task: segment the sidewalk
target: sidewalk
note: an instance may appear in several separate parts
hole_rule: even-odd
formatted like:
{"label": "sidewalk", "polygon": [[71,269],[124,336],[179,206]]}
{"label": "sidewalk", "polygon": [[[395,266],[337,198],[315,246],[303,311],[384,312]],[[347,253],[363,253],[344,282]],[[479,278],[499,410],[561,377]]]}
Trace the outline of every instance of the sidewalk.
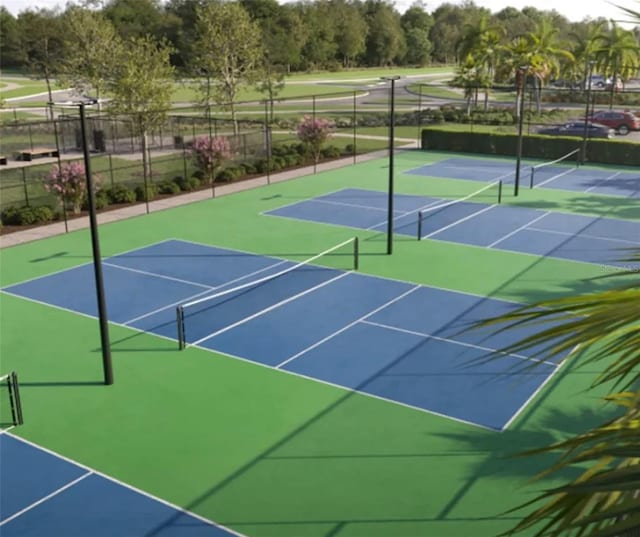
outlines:
{"label": "sidewalk", "polygon": [[[262,176],[243,181],[215,186],[215,197],[219,197],[269,184],[287,181],[320,172],[345,167],[354,164],[354,157],[349,157],[321,164],[316,167],[310,166],[282,172],[268,176]],[[0,236],[0,248],[5,248],[66,233],[64,221],[6,234]],[[149,202],[149,213],[155,212],[211,198],[213,198],[211,188],[194,192],[186,193],[159,200]],[[104,224],[124,219],[146,214],[146,204],[141,203],[105,212],[97,215],[98,224]],[[72,219],[67,222],[68,232],[89,228],[89,216],[80,218]],[[359,163],[388,156],[388,150],[383,150],[362,155],[357,157],[355,163]],[[413,142],[395,150],[412,149],[417,147],[417,143]]]}

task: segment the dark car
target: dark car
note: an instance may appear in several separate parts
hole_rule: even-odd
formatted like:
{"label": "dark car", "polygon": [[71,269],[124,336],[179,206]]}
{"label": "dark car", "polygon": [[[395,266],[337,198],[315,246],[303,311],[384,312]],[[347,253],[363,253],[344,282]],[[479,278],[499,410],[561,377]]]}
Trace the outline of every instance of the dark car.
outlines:
{"label": "dark car", "polygon": [[640,130],[640,118],[629,112],[605,111],[600,111],[593,114],[590,118],[590,120],[607,126],[613,129],[620,135],[626,135],[633,130]]}
{"label": "dark car", "polygon": [[[570,136],[583,137],[585,132],[585,121],[576,121],[574,122],[570,122],[563,125],[543,128],[538,130],[538,134],[558,136]],[[587,122],[587,138],[612,138],[614,135],[614,130],[605,125],[592,122]]]}

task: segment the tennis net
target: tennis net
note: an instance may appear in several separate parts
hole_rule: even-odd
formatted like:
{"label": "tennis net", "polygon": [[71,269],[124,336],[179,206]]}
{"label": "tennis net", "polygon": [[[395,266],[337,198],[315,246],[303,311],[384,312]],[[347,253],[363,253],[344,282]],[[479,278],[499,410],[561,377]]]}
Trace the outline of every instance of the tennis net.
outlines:
{"label": "tennis net", "polygon": [[[580,155],[581,151],[579,148],[570,152],[555,160],[532,166],[530,170],[530,188],[539,187],[565,173],[571,170],[571,168],[566,168],[566,165],[571,164],[575,167],[580,166]],[[564,168],[559,168],[555,165],[565,166]],[[540,181],[537,185],[536,180]],[[539,180],[542,176],[542,181]]]}
{"label": "tennis net", "polygon": [[181,350],[189,344],[196,345],[202,342],[271,310],[328,283],[344,275],[349,271],[358,270],[358,238],[354,237],[301,262],[289,262],[284,270],[282,262],[275,264],[280,270],[256,280],[250,281],[232,288],[223,289],[211,295],[181,304],[176,308],[178,344]]}
{"label": "tennis net", "polygon": [[418,214],[417,239],[422,240],[474,216],[500,203],[502,198],[502,180],[491,183],[480,189],[460,199],[452,200],[420,210]]}
{"label": "tennis net", "polygon": [[0,376],[0,428],[5,429],[14,426],[21,425],[23,422],[22,409],[17,374],[14,372]]}

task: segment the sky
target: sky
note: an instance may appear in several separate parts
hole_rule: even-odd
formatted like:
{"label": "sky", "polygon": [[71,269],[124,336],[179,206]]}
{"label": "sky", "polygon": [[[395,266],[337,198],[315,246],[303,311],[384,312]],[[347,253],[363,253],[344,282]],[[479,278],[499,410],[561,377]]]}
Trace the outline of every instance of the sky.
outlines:
{"label": "sky", "polygon": [[[623,19],[623,13],[613,5],[621,5],[635,10],[640,9],[638,0],[583,0],[579,2],[572,0],[475,0],[474,3],[479,6],[488,8],[491,12],[497,12],[505,7],[510,6],[521,9],[527,6],[534,6],[540,10],[550,10],[554,9],[572,21],[582,21],[586,15],[592,18],[603,17],[617,19]],[[0,5],[5,7],[15,15],[28,8],[52,8],[56,6],[64,7],[66,0],[0,0]],[[444,2],[440,0],[422,0],[422,4],[426,11],[431,12]],[[403,12],[415,2],[415,0],[394,0],[397,11]],[[463,0],[448,0],[452,3],[461,3]],[[282,3],[295,0],[277,0]]]}

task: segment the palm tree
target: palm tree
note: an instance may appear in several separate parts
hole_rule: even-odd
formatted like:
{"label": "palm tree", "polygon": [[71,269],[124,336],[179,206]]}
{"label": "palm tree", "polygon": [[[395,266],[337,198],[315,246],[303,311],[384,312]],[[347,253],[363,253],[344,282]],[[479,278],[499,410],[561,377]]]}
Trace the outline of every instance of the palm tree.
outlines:
{"label": "palm tree", "polygon": [[570,32],[568,36],[572,39],[573,45],[572,52],[574,60],[568,63],[567,72],[563,73],[565,77],[573,82],[581,82],[582,89],[587,87],[587,79],[589,68],[589,62],[594,60],[600,34],[601,34],[606,23],[602,21],[600,22],[592,22],[587,25],[583,32]]}
{"label": "palm tree", "polygon": [[592,386],[611,385],[619,391],[609,395],[606,400],[619,407],[619,416],[601,426],[569,439],[521,455],[557,452],[561,454],[557,463],[538,477],[544,476],[572,465],[580,465],[584,472],[577,479],[565,485],[548,490],[521,507],[536,507],[505,535],[526,531],[538,537],[636,537],[640,528],[640,277],[640,251],[628,258],[630,270],[615,275],[624,279],[615,287],[588,295],[543,301],[499,318],[481,322],[481,326],[496,325],[500,331],[523,325],[540,326],[552,321],[554,325],[501,351],[514,353],[541,345],[545,349],[537,354],[549,357],[567,354],[564,360],[579,361],[579,367],[598,365],[602,372],[596,375]]}
{"label": "palm tree", "polygon": [[479,75],[483,79],[485,91],[484,104],[485,111],[488,107],[489,89],[494,83],[496,71],[496,65],[500,51],[500,43],[506,32],[503,26],[490,24],[488,14],[483,13],[479,21],[465,24],[461,38],[457,45],[458,57],[465,58],[461,65],[469,61],[470,56]]}
{"label": "palm tree", "polygon": [[540,113],[542,88],[552,77],[556,77],[560,71],[560,59],[563,58],[570,61],[574,59],[572,53],[558,45],[558,30],[549,18],[542,18],[536,25],[535,29],[527,34],[530,49],[537,60],[534,65],[530,65],[529,74],[533,76],[535,86],[536,106],[536,111]]}
{"label": "palm tree", "polygon": [[613,105],[613,97],[616,87],[615,81],[619,78],[626,80],[635,74],[640,60],[640,46],[633,31],[624,29],[612,21],[608,29],[600,33],[597,37],[597,46],[595,50],[596,66],[605,76],[610,76],[612,80],[610,99],[610,109]]}

